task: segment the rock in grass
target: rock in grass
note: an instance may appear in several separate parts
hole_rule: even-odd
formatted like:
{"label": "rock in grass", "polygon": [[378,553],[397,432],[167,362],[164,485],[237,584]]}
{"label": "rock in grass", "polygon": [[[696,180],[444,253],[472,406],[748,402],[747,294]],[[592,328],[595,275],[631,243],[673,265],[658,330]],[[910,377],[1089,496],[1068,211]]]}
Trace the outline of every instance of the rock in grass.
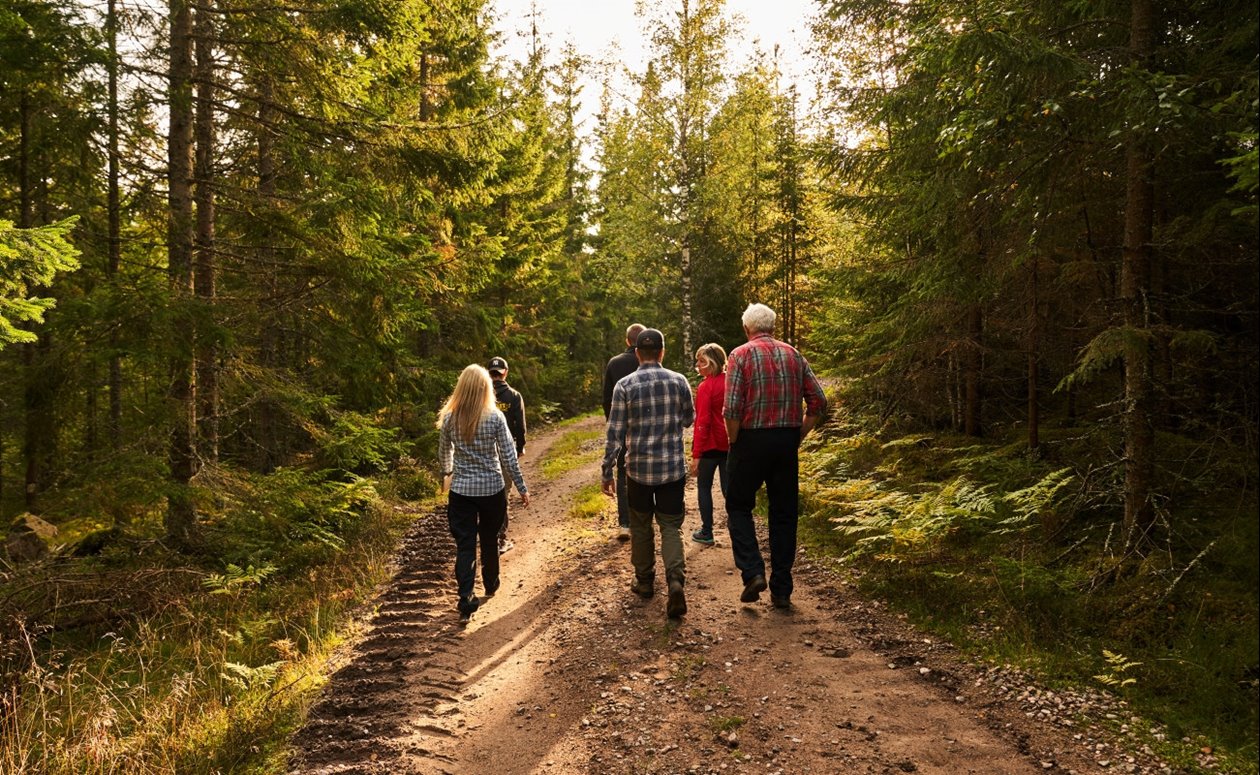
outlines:
{"label": "rock in grass", "polygon": [[17,516],[10,525],[6,541],[6,550],[11,561],[17,563],[37,561],[49,555],[49,543],[57,534],[57,528],[50,523],[30,513],[24,513]]}

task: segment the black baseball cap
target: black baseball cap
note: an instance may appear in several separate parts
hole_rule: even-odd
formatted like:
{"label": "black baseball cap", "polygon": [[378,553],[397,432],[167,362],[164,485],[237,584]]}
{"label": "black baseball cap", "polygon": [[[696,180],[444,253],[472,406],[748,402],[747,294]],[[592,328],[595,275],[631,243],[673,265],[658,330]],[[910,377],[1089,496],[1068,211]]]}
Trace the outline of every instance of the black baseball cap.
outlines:
{"label": "black baseball cap", "polygon": [[508,370],[508,365],[505,359],[501,357],[492,357],[488,363],[487,370],[492,373],[502,372]]}
{"label": "black baseball cap", "polygon": [[663,334],[658,329],[648,328],[641,332],[636,339],[636,348],[647,350],[658,350],[663,349],[664,343]]}

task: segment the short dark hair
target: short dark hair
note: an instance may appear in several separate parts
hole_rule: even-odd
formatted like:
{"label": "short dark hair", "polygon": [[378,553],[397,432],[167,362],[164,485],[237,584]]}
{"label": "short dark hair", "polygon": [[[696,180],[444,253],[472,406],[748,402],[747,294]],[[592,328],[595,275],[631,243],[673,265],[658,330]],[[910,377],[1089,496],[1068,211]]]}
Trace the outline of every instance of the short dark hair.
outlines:
{"label": "short dark hair", "polygon": [[639,323],[633,323],[626,329],[625,336],[627,344],[633,346],[636,341],[639,334],[647,328],[644,325]]}

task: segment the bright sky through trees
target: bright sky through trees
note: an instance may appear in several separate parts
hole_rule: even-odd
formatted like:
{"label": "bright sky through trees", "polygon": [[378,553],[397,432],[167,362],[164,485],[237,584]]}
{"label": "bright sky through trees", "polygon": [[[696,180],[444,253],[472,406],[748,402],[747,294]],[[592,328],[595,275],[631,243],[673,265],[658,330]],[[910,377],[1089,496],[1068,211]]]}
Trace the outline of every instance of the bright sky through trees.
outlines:
{"label": "bright sky through trees", "polygon": [[[595,61],[613,60],[637,73],[645,64],[647,46],[642,21],[635,13],[636,0],[494,0],[504,55],[517,60],[526,56],[529,49],[531,12],[537,12],[537,28],[544,42],[555,54],[571,40],[579,53]],[[780,66],[786,78],[800,83],[808,74],[810,65],[805,51],[809,38],[809,19],[816,11],[815,0],[726,0],[728,16],[742,18],[737,26],[744,35],[729,41],[732,67],[739,69],[760,49],[769,57],[778,45]],[[590,87],[585,94],[585,113],[591,114],[598,101],[598,91]]]}

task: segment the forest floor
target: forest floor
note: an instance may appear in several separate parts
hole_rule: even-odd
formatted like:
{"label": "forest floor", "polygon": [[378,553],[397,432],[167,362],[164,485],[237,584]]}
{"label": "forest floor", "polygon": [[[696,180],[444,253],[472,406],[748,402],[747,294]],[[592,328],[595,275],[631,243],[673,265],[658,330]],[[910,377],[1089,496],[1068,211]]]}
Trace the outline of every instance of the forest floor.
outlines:
{"label": "forest floor", "polygon": [[443,773],[507,775],[514,773],[964,773],[1099,772],[1156,773],[1173,771],[1113,730],[1127,720],[1121,703],[1082,711],[1013,671],[972,664],[949,645],[917,631],[878,601],[859,596],[845,571],[833,559],[800,553],[792,610],[773,609],[765,592],[758,604],[739,603],[742,584],[732,562],[719,493],[715,547],[688,540],[699,521],[690,482],[685,536],[688,614],[675,622],[666,618],[662,570],[656,596],[645,602],[630,592],[629,544],[616,541],[614,520],[570,517],[579,490],[599,482],[598,462],[588,462],[547,482],[539,471],[550,445],[565,432],[602,428],[602,418],[594,417],[532,438],[522,462],[534,501],[527,511],[513,497],[510,533],[516,547],[502,557],[502,589],[484,602],[467,627],[457,623],[452,543],[442,511],[419,517],[398,557],[398,572],[364,617],[361,636],[348,646],[294,745],[291,772],[312,774]]}

